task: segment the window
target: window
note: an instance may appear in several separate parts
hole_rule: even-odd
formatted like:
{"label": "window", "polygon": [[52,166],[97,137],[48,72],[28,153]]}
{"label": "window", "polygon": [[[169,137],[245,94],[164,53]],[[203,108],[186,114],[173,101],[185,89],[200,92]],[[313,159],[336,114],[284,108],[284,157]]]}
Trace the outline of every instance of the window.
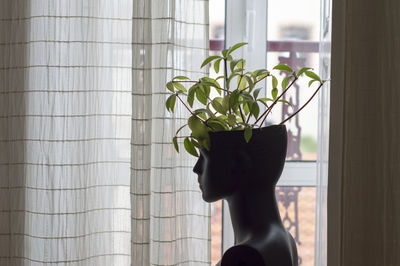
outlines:
{"label": "window", "polygon": [[[218,0],[210,0],[210,44],[211,52],[223,49],[225,42],[227,47],[234,43],[245,41],[249,43],[240,56],[247,58],[247,67],[251,69],[264,68],[270,69],[278,63],[285,63],[295,67],[310,66],[318,73],[320,28],[320,0],[245,0],[232,0],[228,1]],[[316,98],[299,115],[286,123],[289,139],[287,162],[277,188],[277,198],[283,222],[296,240],[299,254],[300,265],[314,265],[316,193],[316,178],[318,102]],[[214,266],[221,257],[222,252],[233,244],[233,237],[228,210],[221,201],[212,205],[212,262]],[[311,95],[312,90],[305,91],[300,89],[308,85],[299,83],[295,90],[286,96],[286,100],[290,101],[295,108],[302,105]],[[289,107],[275,109],[272,119],[274,123],[278,123],[292,112]],[[211,76],[215,74],[210,68]]]}

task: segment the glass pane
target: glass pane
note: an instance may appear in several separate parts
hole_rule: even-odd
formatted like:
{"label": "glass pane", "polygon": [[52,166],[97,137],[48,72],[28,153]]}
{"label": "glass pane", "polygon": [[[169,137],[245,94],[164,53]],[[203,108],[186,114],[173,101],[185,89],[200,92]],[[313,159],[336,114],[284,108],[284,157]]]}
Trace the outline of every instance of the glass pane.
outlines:
{"label": "glass pane", "polygon": [[315,225],[315,207],[316,187],[277,187],[276,191],[276,195],[281,217],[286,228],[290,231],[291,235],[295,238],[297,246],[299,259],[299,265],[304,266],[313,266],[314,264]]}
{"label": "glass pane", "polygon": [[215,265],[221,259],[222,243],[222,200],[216,202],[211,205],[211,255],[212,265]]}
{"label": "glass pane", "polygon": [[[319,56],[320,16],[320,0],[283,0],[279,1],[271,0],[268,3],[268,38],[267,68],[270,69],[277,64],[283,63],[288,64],[296,69],[306,66],[312,67],[317,74],[318,72]],[[285,123],[288,129],[288,149],[287,160],[311,160],[313,161],[317,159],[317,137],[318,105],[317,97],[295,117]],[[313,86],[309,89],[306,81],[301,82],[296,82],[297,86],[292,87],[285,96],[285,99],[291,102],[294,108],[285,105],[281,105],[275,109],[271,122],[278,123],[302,106],[314,92]],[[281,79],[285,76],[281,73]]]}

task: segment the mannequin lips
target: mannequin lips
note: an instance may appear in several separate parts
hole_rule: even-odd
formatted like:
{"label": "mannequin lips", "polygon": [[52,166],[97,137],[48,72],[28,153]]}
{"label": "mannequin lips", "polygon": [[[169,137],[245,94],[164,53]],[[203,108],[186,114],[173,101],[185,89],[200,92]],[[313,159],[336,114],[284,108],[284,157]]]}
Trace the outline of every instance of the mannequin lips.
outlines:
{"label": "mannequin lips", "polygon": [[200,189],[202,190],[202,186],[200,180],[200,175],[198,175],[198,181]]}

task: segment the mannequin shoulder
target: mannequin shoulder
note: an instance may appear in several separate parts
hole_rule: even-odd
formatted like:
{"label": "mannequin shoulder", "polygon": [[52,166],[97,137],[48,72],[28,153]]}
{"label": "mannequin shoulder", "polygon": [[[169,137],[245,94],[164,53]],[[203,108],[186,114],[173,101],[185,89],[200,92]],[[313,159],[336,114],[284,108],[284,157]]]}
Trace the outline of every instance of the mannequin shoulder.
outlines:
{"label": "mannequin shoulder", "polygon": [[240,245],[234,246],[228,249],[224,254],[220,263],[221,266],[266,266],[266,265],[262,256],[257,249],[249,245],[242,244]]}
{"label": "mannequin shoulder", "polygon": [[284,232],[272,232],[267,236],[262,238],[254,239],[242,244],[234,246],[227,250],[224,254],[221,261],[221,266],[293,266],[297,266],[297,253],[295,244],[291,242],[292,238],[286,231]]}

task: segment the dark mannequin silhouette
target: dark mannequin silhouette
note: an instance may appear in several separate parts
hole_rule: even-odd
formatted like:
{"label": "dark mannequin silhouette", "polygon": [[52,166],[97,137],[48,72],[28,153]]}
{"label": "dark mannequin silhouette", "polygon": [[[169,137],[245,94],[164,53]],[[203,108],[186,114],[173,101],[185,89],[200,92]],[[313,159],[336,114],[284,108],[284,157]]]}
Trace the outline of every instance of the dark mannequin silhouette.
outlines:
{"label": "dark mannequin silhouette", "polygon": [[210,132],[211,146],[210,151],[201,150],[201,154],[193,170],[198,176],[203,199],[209,203],[221,199],[226,199],[228,203],[235,236],[235,245],[226,251],[218,265],[225,266],[298,266],[297,248],[293,238],[284,228],[279,213],[275,197],[275,186],[282,172],[285,160],[287,144],[286,126],[278,125],[253,130],[253,136],[249,143],[245,143],[242,131]]}

